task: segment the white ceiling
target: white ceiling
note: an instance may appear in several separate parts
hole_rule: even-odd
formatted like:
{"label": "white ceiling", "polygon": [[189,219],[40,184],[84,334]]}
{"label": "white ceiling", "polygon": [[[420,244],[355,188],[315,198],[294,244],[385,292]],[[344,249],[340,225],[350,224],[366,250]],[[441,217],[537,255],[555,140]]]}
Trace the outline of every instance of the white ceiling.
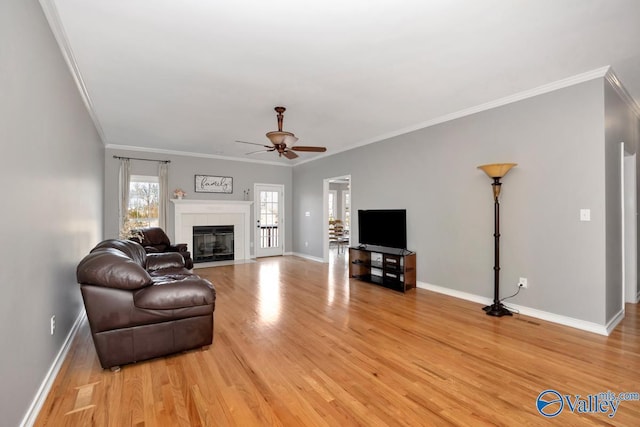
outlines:
{"label": "white ceiling", "polygon": [[327,0],[312,2],[297,0],[246,0],[224,1],[202,0],[41,0],[44,6],[55,6],[107,145],[267,160],[291,164],[320,156],[314,153],[300,153],[298,160],[277,159],[277,153],[244,155],[255,147],[234,143],[237,139],[269,144],[264,134],[277,128],[274,106],[285,105],[284,129],[297,134],[300,145],[322,145],[328,147],[327,155],[419,127],[438,118],[610,65],[634,100],[640,101],[640,0]]}

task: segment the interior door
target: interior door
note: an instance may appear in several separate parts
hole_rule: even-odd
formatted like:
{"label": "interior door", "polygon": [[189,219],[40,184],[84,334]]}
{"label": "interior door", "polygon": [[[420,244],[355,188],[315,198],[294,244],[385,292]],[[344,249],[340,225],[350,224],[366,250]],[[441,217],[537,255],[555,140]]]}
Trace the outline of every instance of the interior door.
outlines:
{"label": "interior door", "polygon": [[256,222],[255,237],[256,257],[261,257],[283,255],[284,251],[284,186],[271,184],[255,184],[254,192],[255,196],[255,206],[256,210],[255,214]]}

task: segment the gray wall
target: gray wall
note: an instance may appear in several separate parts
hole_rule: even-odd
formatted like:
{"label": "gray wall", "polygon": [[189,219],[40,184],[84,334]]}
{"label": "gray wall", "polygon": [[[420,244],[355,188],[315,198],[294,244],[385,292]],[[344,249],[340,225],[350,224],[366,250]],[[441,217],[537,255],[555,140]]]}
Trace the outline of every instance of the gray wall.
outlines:
{"label": "gray wall", "polygon": [[[625,142],[625,151],[630,154],[636,153],[638,145],[638,119],[609,83],[605,79],[605,136],[606,186],[606,230],[607,234],[606,243],[606,321],[612,320],[623,308],[622,298],[622,266],[621,233],[622,214],[621,203],[621,158],[620,143]],[[640,169],[636,166],[636,172]]]}
{"label": "gray wall", "polygon": [[[529,287],[514,299],[514,303],[603,325],[607,316],[604,307],[606,275],[605,231],[604,89],[602,78],[459,119],[294,167],[294,251],[322,258],[322,179],[351,174],[353,244],[357,242],[357,209],[407,208],[408,247],[417,252],[418,281],[487,297],[493,295],[493,207],[490,179],[476,167],[484,163],[507,162],[520,163],[505,177],[501,199],[501,287],[503,296],[516,292],[518,277],[528,277]],[[579,222],[580,208],[591,208],[592,222]]]}
{"label": "gray wall", "polygon": [[[254,183],[279,184],[284,185],[285,190],[285,252],[292,250],[292,224],[290,219],[292,215],[292,168],[288,166],[283,166],[208,158],[129,151],[114,149],[107,149],[105,159],[105,237],[110,238],[118,237],[118,198],[119,160],[113,158],[113,155],[150,159],[165,160],[171,160],[169,168],[169,190],[171,198],[175,188],[181,188],[188,193],[186,198],[191,199],[226,200],[244,200],[243,190],[250,189],[250,201],[254,198]],[[233,194],[205,193],[194,193],[194,178],[195,174],[223,176],[229,176],[233,178]],[[133,161],[131,163],[132,174],[147,175],[157,175],[157,162]],[[167,219],[167,233],[173,241],[174,235],[174,205],[169,202],[169,211]],[[251,236],[252,248],[251,253],[254,254],[253,245],[253,232]],[[254,224],[253,209],[251,224]],[[191,242],[176,242],[187,243],[191,246]]]}
{"label": "gray wall", "polygon": [[[0,258],[3,264],[0,273],[1,296],[0,301],[0,340],[3,350],[0,354],[0,425],[17,426],[28,409],[71,328],[82,309],[81,294],[75,278],[75,269],[78,262],[102,237],[103,163],[104,150],[37,0],[4,0],[0,4],[0,141],[2,149],[0,179],[3,184]],[[50,316],[56,314],[57,328],[54,337],[49,334]]]}

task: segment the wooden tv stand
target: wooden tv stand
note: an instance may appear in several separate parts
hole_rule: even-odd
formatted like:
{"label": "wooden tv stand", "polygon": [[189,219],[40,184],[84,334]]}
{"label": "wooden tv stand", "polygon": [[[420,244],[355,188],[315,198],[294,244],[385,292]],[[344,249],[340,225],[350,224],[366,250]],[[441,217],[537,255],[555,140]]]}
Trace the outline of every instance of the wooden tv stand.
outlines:
{"label": "wooden tv stand", "polygon": [[364,281],[377,284],[399,291],[404,292],[416,287],[416,253],[407,250],[368,245],[364,247],[349,247],[349,276]]}

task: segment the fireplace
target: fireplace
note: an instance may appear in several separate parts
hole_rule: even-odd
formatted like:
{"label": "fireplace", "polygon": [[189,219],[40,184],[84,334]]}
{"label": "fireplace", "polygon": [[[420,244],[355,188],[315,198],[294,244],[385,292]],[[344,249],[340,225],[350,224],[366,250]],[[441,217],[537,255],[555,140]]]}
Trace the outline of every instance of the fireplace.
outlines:
{"label": "fireplace", "polygon": [[[174,209],[174,240],[178,242],[189,242],[193,249],[193,226],[234,225],[234,261],[251,260],[251,238],[253,230],[251,226],[251,208],[253,201],[221,200],[171,199]],[[194,268],[201,268],[208,263],[195,263]]]}
{"label": "fireplace", "polygon": [[234,260],[234,225],[216,225],[214,226],[193,226],[193,259],[194,263],[228,260]]}

